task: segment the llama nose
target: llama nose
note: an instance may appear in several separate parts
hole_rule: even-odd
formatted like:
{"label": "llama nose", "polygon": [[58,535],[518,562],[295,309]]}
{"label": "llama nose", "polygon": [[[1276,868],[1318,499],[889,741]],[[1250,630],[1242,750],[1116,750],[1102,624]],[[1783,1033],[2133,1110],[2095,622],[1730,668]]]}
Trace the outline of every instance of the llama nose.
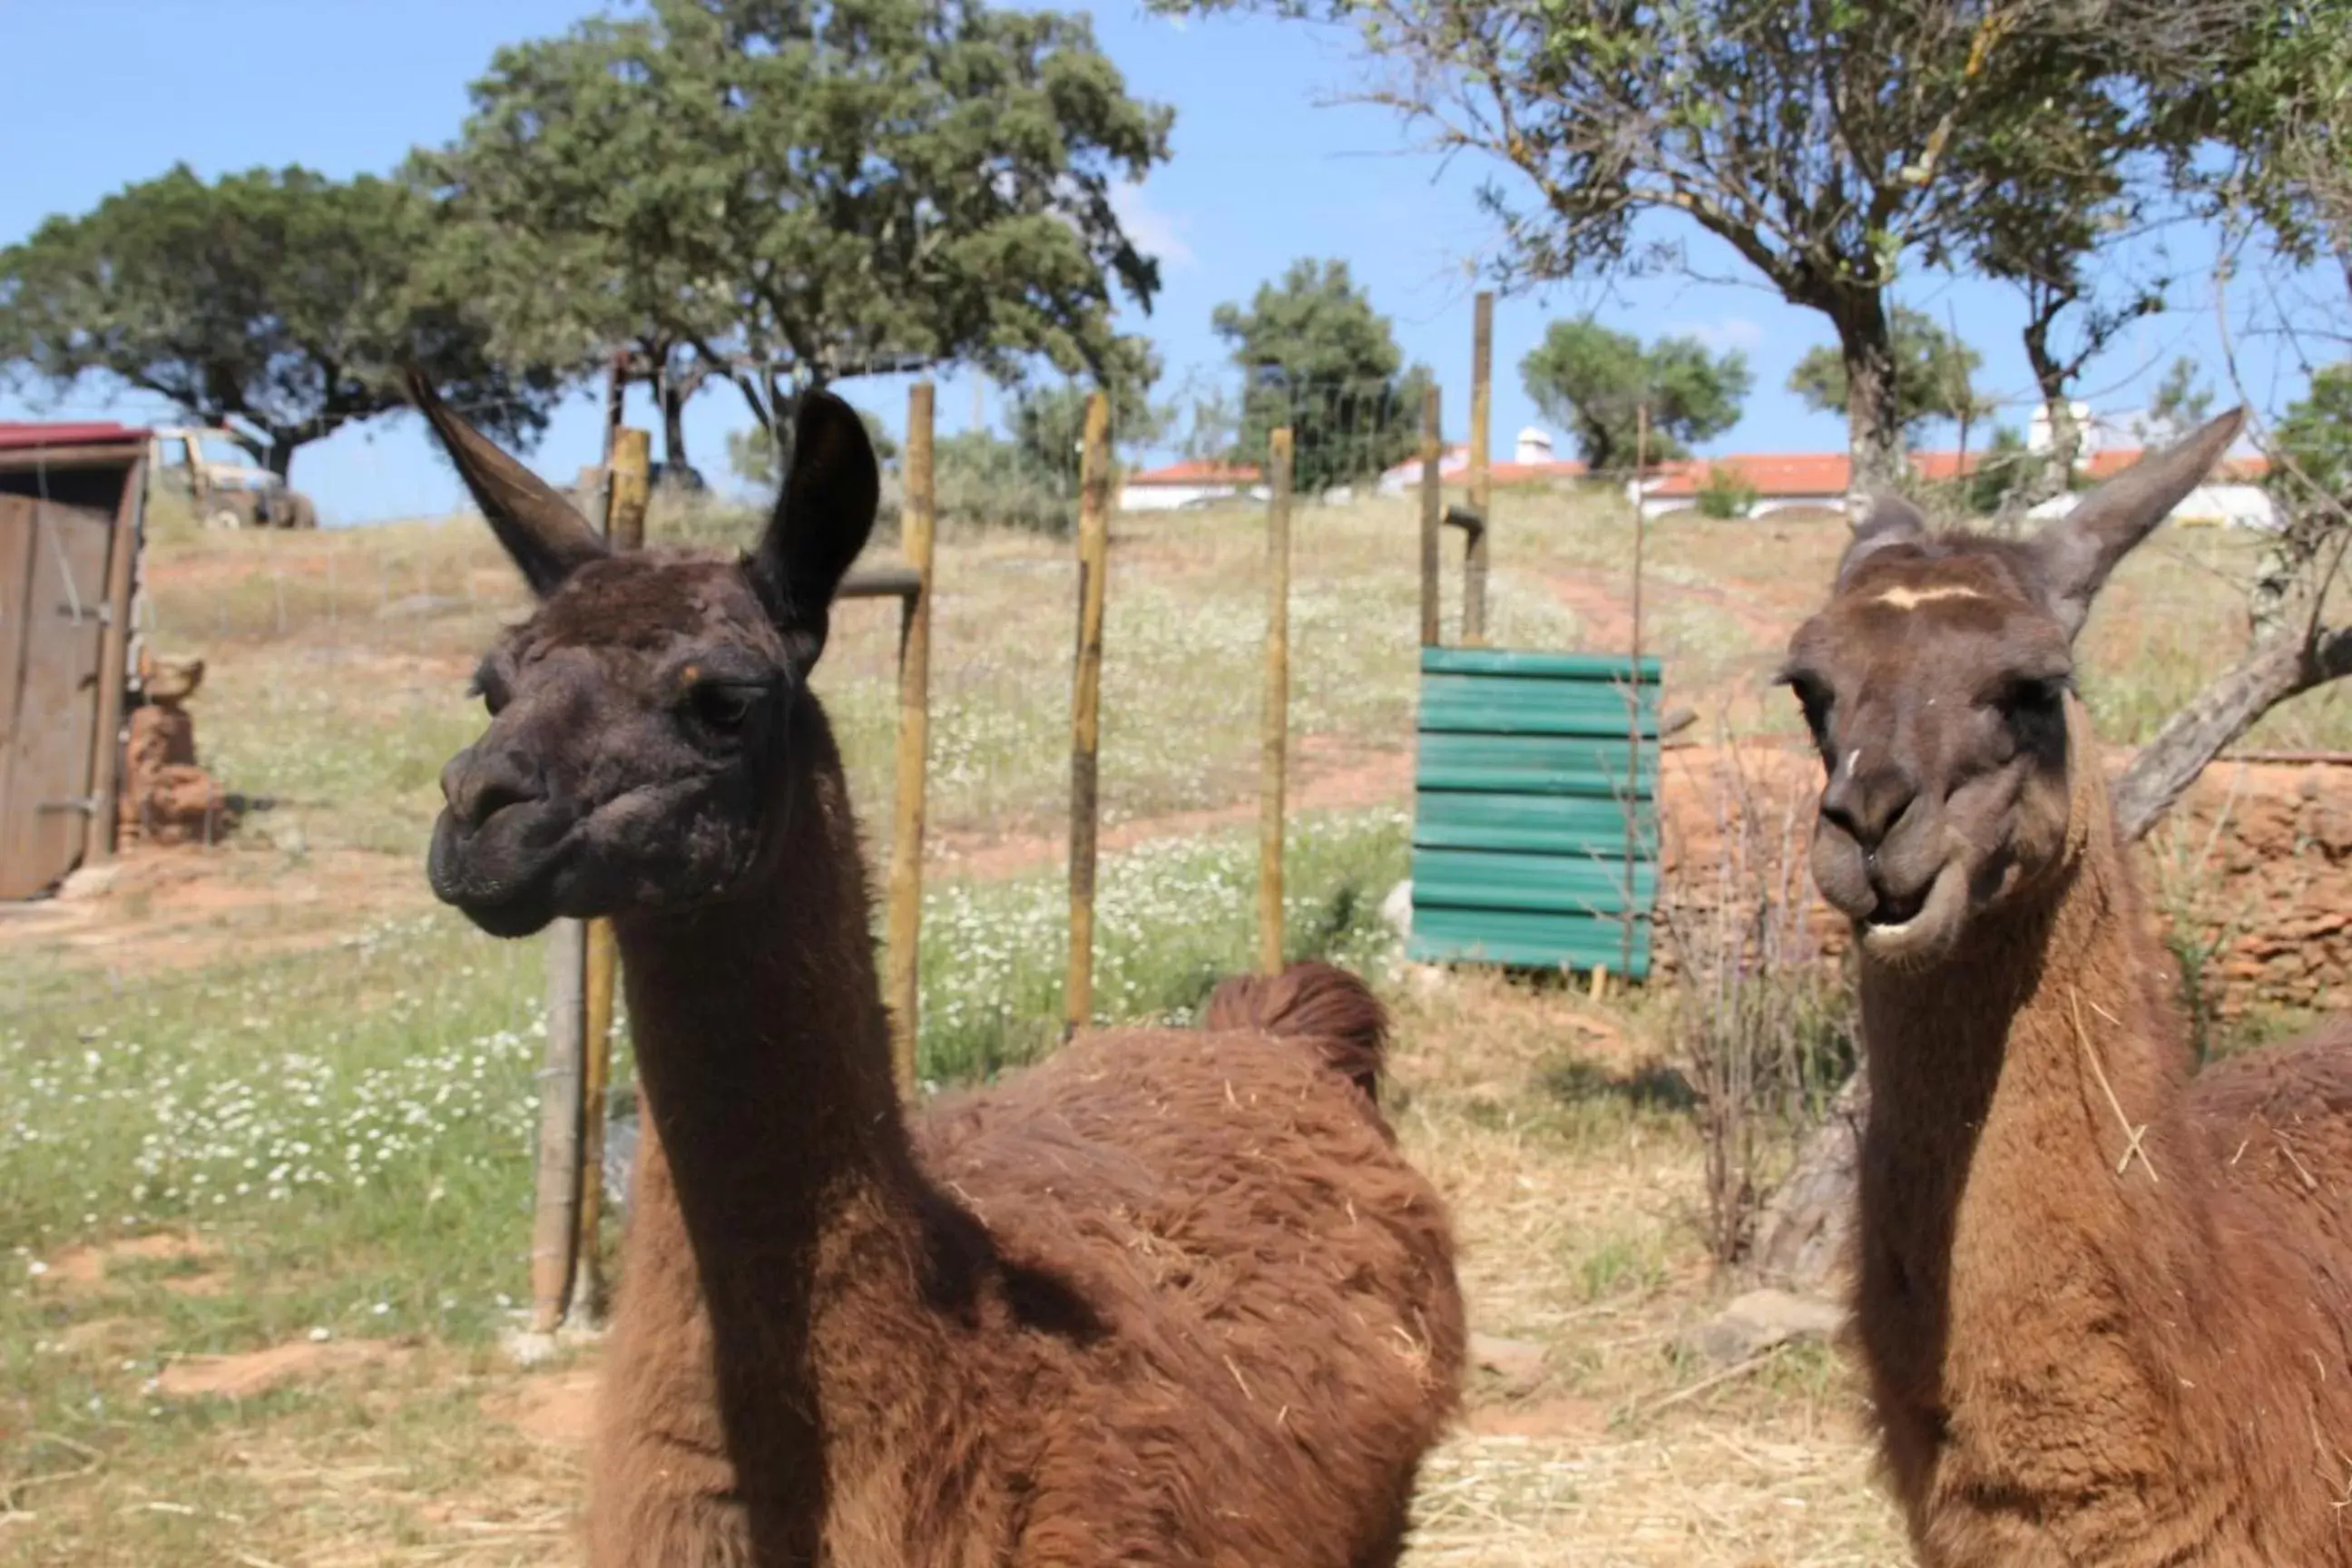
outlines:
{"label": "llama nose", "polygon": [[1906,770],[1883,767],[1858,774],[1850,769],[1842,769],[1825,788],[1821,803],[1821,814],[1867,852],[1874,852],[1916,798],[1918,789]]}
{"label": "llama nose", "polygon": [[487,750],[478,747],[459,752],[443,770],[441,783],[445,799],[452,815],[467,827],[478,827],[504,807],[544,799],[546,790],[536,760],[507,747]]}

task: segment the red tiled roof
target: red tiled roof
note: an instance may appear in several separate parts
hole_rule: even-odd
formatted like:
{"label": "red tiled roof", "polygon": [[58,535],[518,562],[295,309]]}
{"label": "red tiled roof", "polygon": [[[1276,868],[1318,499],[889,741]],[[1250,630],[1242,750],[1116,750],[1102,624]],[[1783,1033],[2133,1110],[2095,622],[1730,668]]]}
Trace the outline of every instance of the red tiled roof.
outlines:
{"label": "red tiled roof", "polygon": [[1223,463],[1212,460],[1192,459],[1128,475],[1124,482],[1129,485],[1163,486],[1188,486],[1226,484],[1254,484],[1262,478],[1261,470],[1254,465]]}
{"label": "red tiled roof", "polygon": [[1840,498],[1847,493],[1851,463],[1844,454],[1757,454],[1730,456],[1709,460],[1688,460],[1662,465],[1665,476],[1644,490],[1649,497],[1667,499],[1696,496],[1711,470],[1719,467],[1735,472],[1762,495],[1771,497]]}
{"label": "red tiled roof", "polygon": [[[2110,478],[2129,467],[2146,454],[2146,449],[2137,447],[2110,447],[2092,453],[2084,468],[2087,477],[2095,480]],[[2213,475],[2226,481],[2252,482],[2265,477],[2270,469],[2267,458],[2258,456],[2225,456],[2216,466]]]}
{"label": "red tiled roof", "polygon": [[1981,451],[1973,451],[1964,454],[1949,451],[1921,451],[1910,454],[1911,464],[1920,479],[1932,482],[1948,481],[1977,471],[1984,459]]}
{"label": "red tiled roof", "polygon": [[46,447],[144,443],[148,431],[111,422],[36,423],[0,421],[0,449],[22,449]]}
{"label": "red tiled roof", "polygon": [[[1660,479],[1644,490],[1649,497],[1670,500],[1696,497],[1713,466],[1731,468],[1766,498],[1842,498],[1848,490],[1851,468],[1846,454],[1742,454],[1713,459],[1682,459],[1659,464]],[[1948,481],[1978,469],[1985,454],[1977,452],[1924,451],[1908,455],[1915,471],[1928,481]],[[2145,456],[2143,448],[2107,448],[2091,454],[2084,466],[2085,477],[2096,481],[2111,478]],[[2257,480],[2268,472],[2268,459],[2257,456],[2224,458],[2214,471],[2221,479],[2244,482]]]}
{"label": "red tiled roof", "polygon": [[1545,462],[1507,462],[1490,465],[1489,477],[1492,482],[1507,484],[1542,479],[1579,477],[1587,472],[1587,467],[1582,461],[1574,459],[1557,459]]}

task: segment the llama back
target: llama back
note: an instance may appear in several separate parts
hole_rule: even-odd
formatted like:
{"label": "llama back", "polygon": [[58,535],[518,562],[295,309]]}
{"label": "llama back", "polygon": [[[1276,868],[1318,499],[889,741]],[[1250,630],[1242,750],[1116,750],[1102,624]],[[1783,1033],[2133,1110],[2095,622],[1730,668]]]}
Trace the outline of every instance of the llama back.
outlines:
{"label": "llama back", "polygon": [[1320,960],[1293,963],[1277,976],[1241,975],[1226,979],[1211,994],[1202,1012],[1202,1027],[1209,1031],[1247,1031],[1311,1043],[1327,1066],[1356,1084],[1371,1102],[1378,1103],[1378,1077],[1385,1058],[1389,1029],[1387,1011],[1361,979],[1343,969]]}

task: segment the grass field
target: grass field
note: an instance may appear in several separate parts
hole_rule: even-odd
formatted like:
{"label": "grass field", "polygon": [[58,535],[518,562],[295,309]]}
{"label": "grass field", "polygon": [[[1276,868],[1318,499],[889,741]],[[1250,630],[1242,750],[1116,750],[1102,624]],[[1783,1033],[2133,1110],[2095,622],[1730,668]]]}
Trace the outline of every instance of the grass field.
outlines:
{"label": "grass field", "polygon": [[[231,789],[269,801],[222,846],[135,856],[108,890],[0,919],[0,1563],[537,1563],[567,1561],[580,1486],[579,1415],[594,1346],[520,1369],[499,1348],[524,1288],[540,1016],[540,944],[492,942],[428,900],[419,862],[443,762],[478,728],[465,674],[496,625],[521,609],[514,578],[476,523],[457,521],[310,536],[168,536],[152,552],[150,631],[163,650],[202,652],[210,668],[194,706],[204,760]],[[1901,1561],[1899,1538],[1868,1477],[1852,1383],[1826,1351],[1792,1349],[1726,1380],[1676,1346],[1722,1295],[1699,1239],[1700,1155],[1651,999],[1597,1005],[1563,988],[1391,971],[1376,905],[1404,868],[1415,612],[1413,514],[1402,502],[1304,510],[1297,524],[1294,686],[1300,774],[1289,871],[1291,946],[1368,967],[1399,1010],[1396,1110],[1403,1140],[1454,1202],[1477,1329],[1543,1347],[1541,1370],[1477,1379],[1470,1416],[1430,1467],[1417,1563],[1862,1564]],[[1106,1016],[1180,1017],[1251,951],[1261,538],[1254,512],[1119,520],[1110,575],[1102,773],[1108,834],[1097,995]],[[1059,1007],[1072,567],[1066,543],[978,531],[941,543],[923,980],[923,1072],[936,1081],[992,1070],[1046,1048]],[[1792,721],[1764,679],[1836,554],[1835,526],[1665,522],[1653,531],[1645,645],[1666,658],[1670,696],[1736,733],[1787,733]],[[2091,635],[2093,702],[2111,739],[2137,740],[2236,645],[2238,539],[2168,536],[2127,565]],[[1622,647],[1631,539],[1608,501],[1535,493],[1501,508],[1491,625],[1498,644]],[[893,608],[854,604],[841,613],[817,683],[844,737],[877,866],[888,819]],[[2352,746],[2352,708],[2339,692],[2275,715],[2257,744]]]}

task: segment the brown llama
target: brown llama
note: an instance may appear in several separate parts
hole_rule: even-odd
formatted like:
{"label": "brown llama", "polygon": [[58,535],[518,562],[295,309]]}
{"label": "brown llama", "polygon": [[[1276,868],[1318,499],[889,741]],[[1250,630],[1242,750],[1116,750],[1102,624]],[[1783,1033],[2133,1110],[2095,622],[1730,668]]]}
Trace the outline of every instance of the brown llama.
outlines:
{"label": "brown llama", "polygon": [[2074,686],[2073,643],[2109,572],[2209,471],[2241,426],[2235,412],[2124,472],[2027,542],[1932,532],[1906,503],[1883,501],[1854,532],[1826,608],[1794,634],[1787,669],[1827,769],[1811,859],[1817,886],[1856,927],[1862,1030],[1873,1099],[1862,1142],[1854,1333],[1874,1409],[1882,1459],[1920,1560],[1937,1568],[2352,1563],[2352,1028],[2341,1020],[2300,1043],[2236,1058],[2193,1077],[2182,1019],[2112,819],[2096,742]]}
{"label": "brown llama", "polygon": [[1379,1064],[1385,1019],[1361,983],[1336,970],[1229,985],[1209,1006],[1223,1030],[1124,1029],[1090,1034],[1040,1066],[909,1118],[895,1096],[858,841],[835,743],[807,678],[824,646],[832,595],[872,527],[879,477],[859,417],[826,394],[802,399],[788,477],[762,540],[734,563],[657,551],[615,557],[565,503],[416,384],[411,391],[541,603],[480,664],[488,731],[449,763],[428,866],[435,892],[497,936],[533,933],[556,916],[610,916],[623,956],[646,1121],[588,1489],[588,1561],[600,1565],[1292,1564],[1357,1568],[1397,1560],[1418,1463],[1455,1405],[1465,1335],[1447,1215],[1359,1087]]}

